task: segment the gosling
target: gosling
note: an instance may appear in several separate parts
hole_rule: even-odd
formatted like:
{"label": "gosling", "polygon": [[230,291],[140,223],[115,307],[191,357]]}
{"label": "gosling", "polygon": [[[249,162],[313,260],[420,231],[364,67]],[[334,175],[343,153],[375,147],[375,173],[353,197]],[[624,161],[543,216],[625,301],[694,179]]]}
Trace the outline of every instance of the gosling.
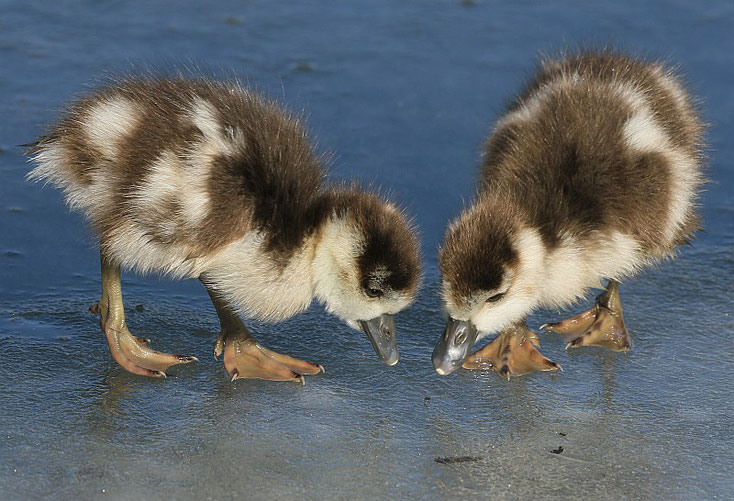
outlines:
{"label": "gosling", "polygon": [[304,375],[318,374],[324,367],[272,351],[259,344],[239,316],[275,323],[305,310],[315,299],[350,326],[365,331],[378,355],[389,365],[399,362],[394,315],[413,302],[419,280],[419,248],[412,226],[401,210],[381,197],[347,185],[325,186],[321,156],[316,155],[298,118],[238,83],[182,78],[125,79],[79,100],[28,152],[35,166],[28,178],[60,187],[70,208],[83,214],[100,239],[102,295],[93,310],[101,315],[100,323],[114,360],[127,371],[143,376],[164,377],[169,366],[192,362],[197,358],[153,351],[146,340],[133,335],[126,324],[120,282],[121,269],[169,276],[176,279],[199,278],[206,288],[219,317],[221,332],[214,349],[215,357],[223,354],[228,377],[304,382]]}
{"label": "gosling", "polygon": [[[450,320],[431,357],[437,373],[448,374],[461,366],[468,369],[494,369],[507,378],[536,370],[555,371],[561,367],[538,352],[538,337],[526,327],[526,317],[538,307],[563,308],[575,302],[608,279],[607,287],[589,311],[543,328],[563,335],[568,347],[599,346],[619,351],[630,350],[630,337],[624,324],[618,282],[653,263],[672,257],[677,246],[688,242],[699,227],[697,200],[702,181],[702,125],[692,100],[674,72],[660,63],[651,63],[606,51],[581,53],[558,60],[543,61],[538,72],[498,122],[484,152],[477,198],[448,228],[440,253],[443,301]],[[484,348],[469,356],[475,341],[495,332],[501,333]]]}

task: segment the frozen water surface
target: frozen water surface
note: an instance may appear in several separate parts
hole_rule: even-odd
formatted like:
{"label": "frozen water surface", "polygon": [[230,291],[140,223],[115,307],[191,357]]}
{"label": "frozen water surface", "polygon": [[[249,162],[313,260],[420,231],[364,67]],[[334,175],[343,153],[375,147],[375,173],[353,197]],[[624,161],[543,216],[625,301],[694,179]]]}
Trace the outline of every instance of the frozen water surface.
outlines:
{"label": "frozen water surface", "polygon": [[[727,0],[704,2],[478,2],[298,2],[222,2],[205,7],[202,2],[3,2],[0,23],[0,481],[2,499],[451,498],[732,498],[733,480],[734,245],[733,136],[734,4]],[[400,364],[390,369],[380,363],[365,338],[326,315],[320,307],[280,325],[255,326],[263,344],[326,365],[327,373],[297,384],[227,380],[222,365],[209,355],[219,324],[200,284],[124,276],[124,292],[133,331],[154,339],[155,348],[200,356],[201,363],[161,382],[130,376],[113,363],[98,324],[86,310],[100,292],[94,240],[79,217],[64,210],[59,193],[23,181],[27,167],[15,146],[32,140],[57,111],[95,78],[148,66],[170,67],[171,63],[196,65],[239,75],[292,107],[309,111],[308,123],[322,150],[336,152],[331,176],[381,183],[416,216],[424,242],[425,284],[416,305],[399,316]],[[542,352],[565,367],[562,375],[535,374],[505,383],[497,374],[464,371],[442,379],[433,372],[429,354],[443,324],[437,293],[436,249],[446,223],[471,195],[481,142],[505,104],[531,70],[537,53],[590,42],[611,44],[680,63],[710,125],[711,180],[703,199],[706,230],[678,259],[626,282],[622,288],[627,324],[634,337],[633,351],[625,355],[590,349],[568,353],[553,335],[542,336]],[[531,320],[534,327],[570,312],[540,312]]]}

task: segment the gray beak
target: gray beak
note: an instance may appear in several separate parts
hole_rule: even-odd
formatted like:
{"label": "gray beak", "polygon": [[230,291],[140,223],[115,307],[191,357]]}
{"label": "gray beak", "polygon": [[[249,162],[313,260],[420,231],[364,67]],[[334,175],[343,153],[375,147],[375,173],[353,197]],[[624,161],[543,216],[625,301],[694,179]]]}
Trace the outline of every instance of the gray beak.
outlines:
{"label": "gray beak", "polygon": [[439,375],[448,375],[462,365],[469,354],[474,344],[477,337],[477,328],[469,321],[460,321],[450,318],[442,335],[436,344],[432,356],[432,361],[435,369]]}
{"label": "gray beak", "polygon": [[394,315],[384,314],[380,316],[366,321],[357,321],[363,331],[369,339],[376,353],[388,366],[392,366],[398,363],[399,357],[396,335],[396,325]]}

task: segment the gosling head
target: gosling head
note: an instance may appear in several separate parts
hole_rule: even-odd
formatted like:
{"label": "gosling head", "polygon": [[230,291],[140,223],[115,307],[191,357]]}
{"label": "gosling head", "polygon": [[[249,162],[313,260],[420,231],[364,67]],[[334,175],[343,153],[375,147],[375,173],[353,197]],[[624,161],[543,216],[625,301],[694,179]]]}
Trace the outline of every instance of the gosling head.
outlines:
{"label": "gosling head", "polygon": [[446,328],[436,344],[432,358],[435,370],[442,375],[449,374],[461,365],[470,353],[475,342],[485,336],[503,329],[524,319],[538,303],[536,287],[540,261],[536,257],[541,250],[535,233],[524,230],[516,215],[507,205],[481,202],[466,211],[449,226],[440,253],[440,267],[442,278],[442,296],[445,309],[449,317]]}
{"label": "gosling head", "polygon": [[362,331],[367,335],[379,357],[388,365],[395,365],[399,359],[394,315],[412,303],[420,281],[419,247],[414,231],[406,217],[398,208],[374,195],[354,190],[333,193],[330,213],[319,235],[314,262],[315,291],[318,299],[323,302],[327,310],[342,319],[351,327]]}

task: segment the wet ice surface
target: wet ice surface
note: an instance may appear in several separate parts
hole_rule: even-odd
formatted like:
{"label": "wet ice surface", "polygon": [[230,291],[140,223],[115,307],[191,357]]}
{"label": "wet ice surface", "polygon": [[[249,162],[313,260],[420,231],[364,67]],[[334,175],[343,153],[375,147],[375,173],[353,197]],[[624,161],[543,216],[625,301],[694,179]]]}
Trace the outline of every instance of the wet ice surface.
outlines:
{"label": "wet ice surface", "polygon": [[[733,8],[727,0],[702,4],[637,2],[495,5],[491,2],[371,3],[369,10],[344,4],[283,6],[264,1],[204,8],[171,2],[126,7],[123,3],[5,3],[0,24],[0,52],[4,66],[0,82],[0,450],[0,482],[3,499],[79,498],[156,499],[437,497],[730,498],[732,490],[734,317],[734,206],[731,168],[734,64],[731,55]],[[255,326],[260,340],[269,347],[326,365],[327,374],[308,378],[307,385],[253,381],[228,382],[221,363],[209,355],[218,328],[214,312],[201,286],[125,275],[123,285],[131,330],[152,339],[157,349],[197,355],[202,361],[161,382],[130,376],[113,363],[95,318],[85,312],[100,291],[94,241],[79,218],[63,209],[59,193],[23,182],[27,168],[14,145],[30,141],[66,101],[101,74],[116,74],[146,62],[157,66],[190,61],[213,69],[228,68],[294,108],[308,110],[310,127],[323,150],[335,151],[332,177],[356,177],[383,185],[415,215],[424,240],[425,284],[416,305],[399,316],[400,364],[390,369],[380,363],[366,339],[315,308],[283,324]],[[589,41],[614,44],[681,63],[711,125],[711,182],[704,197],[705,233],[676,260],[626,282],[620,290],[634,343],[629,355],[589,349],[565,353],[559,338],[543,335],[541,352],[565,367],[562,375],[536,374],[506,382],[493,373],[463,371],[443,379],[433,373],[429,354],[443,324],[437,296],[436,248],[446,223],[471,195],[481,141],[500,111],[532,67],[536,52]],[[570,312],[538,312],[530,326],[562,317]]]}

